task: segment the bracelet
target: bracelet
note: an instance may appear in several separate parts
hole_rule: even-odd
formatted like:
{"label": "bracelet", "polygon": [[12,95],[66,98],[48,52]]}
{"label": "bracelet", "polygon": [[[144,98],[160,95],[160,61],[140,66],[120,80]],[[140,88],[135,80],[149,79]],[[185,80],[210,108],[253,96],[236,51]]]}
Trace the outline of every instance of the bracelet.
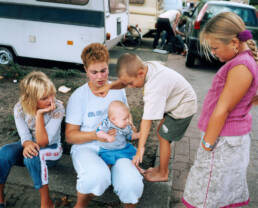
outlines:
{"label": "bracelet", "polygon": [[214,145],[212,145],[204,140],[204,136],[203,135],[201,140],[203,145],[207,148],[213,150],[215,146],[216,142]]}

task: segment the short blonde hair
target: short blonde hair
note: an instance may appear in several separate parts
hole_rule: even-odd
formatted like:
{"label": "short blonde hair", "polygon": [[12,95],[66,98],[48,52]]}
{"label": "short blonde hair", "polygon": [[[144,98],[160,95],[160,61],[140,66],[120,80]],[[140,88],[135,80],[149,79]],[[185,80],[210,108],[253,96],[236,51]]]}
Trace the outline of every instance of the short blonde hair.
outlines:
{"label": "short blonde hair", "polygon": [[36,115],[37,107],[37,101],[45,96],[54,95],[56,94],[56,89],[54,85],[50,79],[42,72],[37,72],[35,71],[30,73],[24,78],[23,79],[20,84],[20,101],[24,112],[31,115],[35,116]]}
{"label": "short blonde hair", "polygon": [[113,114],[114,116],[114,112],[117,112],[118,110],[119,109],[123,111],[127,111],[129,114],[129,109],[127,105],[121,101],[117,100],[114,100],[116,101],[112,101],[109,105],[108,110],[108,115],[109,119]]}
{"label": "short blonde hair", "polygon": [[119,57],[116,68],[116,70],[119,78],[123,73],[125,73],[129,76],[134,77],[136,76],[139,69],[144,67],[144,64],[140,57],[135,54],[130,53],[126,53]]}
{"label": "short blonde hair", "polygon": [[100,43],[92,43],[84,48],[81,55],[81,58],[85,67],[88,68],[90,64],[92,64],[100,62],[104,62],[108,64],[109,58],[109,53],[107,47]]}
{"label": "short blonde hair", "polygon": [[[202,49],[205,55],[205,56],[209,58],[211,54],[210,52],[210,48],[209,44],[207,40],[209,35],[221,41],[226,44],[230,43],[230,42],[233,38],[237,37],[238,34],[246,29],[245,24],[241,18],[239,16],[232,12],[222,12],[214,17],[210,20],[208,22],[204,27],[200,34],[200,42],[202,46]],[[251,39],[247,41],[246,42],[248,46],[251,50],[254,58],[257,63],[258,59],[258,53],[255,41]]]}

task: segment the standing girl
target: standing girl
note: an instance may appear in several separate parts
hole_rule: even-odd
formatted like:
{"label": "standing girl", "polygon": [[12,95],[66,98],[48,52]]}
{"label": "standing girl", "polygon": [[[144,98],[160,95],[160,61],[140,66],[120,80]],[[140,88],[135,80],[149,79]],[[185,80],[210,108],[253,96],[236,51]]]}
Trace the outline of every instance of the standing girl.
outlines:
{"label": "standing girl", "polygon": [[41,208],[50,208],[54,206],[49,196],[48,185],[48,173],[47,165],[52,164],[62,156],[62,149],[60,141],[61,122],[64,115],[64,108],[61,102],[55,99],[56,90],[54,85],[44,73],[40,72],[31,72],[20,82],[20,97],[19,101],[14,108],[14,115],[16,127],[21,140],[15,143],[5,145],[0,148],[0,208],[4,208],[4,186],[10,170],[13,165],[18,164],[25,164],[32,178],[35,188],[39,190],[41,199]]}
{"label": "standing girl", "polygon": [[258,66],[257,68],[258,57],[256,45],[252,38],[251,32],[245,29],[245,25],[241,18],[235,14],[230,12],[224,12],[216,16],[208,22],[201,33],[200,40],[206,55],[210,52],[222,62],[226,62],[217,73],[213,79],[212,86],[205,98],[198,126],[203,133],[202,135],[201,144],[197,153],[197,157],[189,173],[187,180],[183,197],[183,202],[186,207],[205,207],[209,208],[228,207],[240,207],[248,204],[249,200],[249,195],[246,177],[247,167],[249,162],[250,140],[250,133],[252,125],[252,119],[249,113],[251,107],[252,99],[256,94],[258,83]]}

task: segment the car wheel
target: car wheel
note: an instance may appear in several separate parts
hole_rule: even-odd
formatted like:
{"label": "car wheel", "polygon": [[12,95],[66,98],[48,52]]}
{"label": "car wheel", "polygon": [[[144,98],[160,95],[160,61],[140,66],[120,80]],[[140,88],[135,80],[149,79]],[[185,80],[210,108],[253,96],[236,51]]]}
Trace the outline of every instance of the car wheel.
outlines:
{"label": "car wheel", "polygon": [[187,52],[185,65],[188,67],[193,67],[194,65],[195,59],[195,55],[193,53]]}
{"label": "car wheel", "polygon": [[7,65],[13,62],[14,62],[14,57],[10,49],[9,49],[5,47],[0,47],[0,64],[5,65]]}

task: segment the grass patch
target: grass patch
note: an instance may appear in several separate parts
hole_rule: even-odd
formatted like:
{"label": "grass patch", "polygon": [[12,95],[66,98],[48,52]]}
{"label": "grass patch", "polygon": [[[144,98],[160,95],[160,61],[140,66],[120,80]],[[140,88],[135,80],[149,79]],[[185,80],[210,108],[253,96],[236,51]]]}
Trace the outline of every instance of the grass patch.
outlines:
{"label": "grass patch", "polygon": [[137,128],[139,131],[140,123],[142,118],[143,112],[143,106],[132,106],[131,108],[130,106],[130,111],[133,117],[133,120],[134,124]]}
{"label": "grass patch", "polygon": [[68,78],[81,77],[81,73],[78,72],[78,71],[71,69],[67,70],[56,70],[51,76],[51,77],[56,78]]}
{"label": "grass patch", "polygon": [[9,114],[7,117],[6,121],[7,125],[8,126],[6,130],[7,130],[7,133],[8,139],[12,139],[14,137],[18,137],[18,134],[15,123],[14,116],[13,114]]}
{"label": "grass patch", "polygon": [[19,65],[17,64],[11,64],[9,65],[0,65],[0,75],[4,77],[4,78],[9,80],[13,79],[20,80],[27,74],[31,71],[26,70]]}

